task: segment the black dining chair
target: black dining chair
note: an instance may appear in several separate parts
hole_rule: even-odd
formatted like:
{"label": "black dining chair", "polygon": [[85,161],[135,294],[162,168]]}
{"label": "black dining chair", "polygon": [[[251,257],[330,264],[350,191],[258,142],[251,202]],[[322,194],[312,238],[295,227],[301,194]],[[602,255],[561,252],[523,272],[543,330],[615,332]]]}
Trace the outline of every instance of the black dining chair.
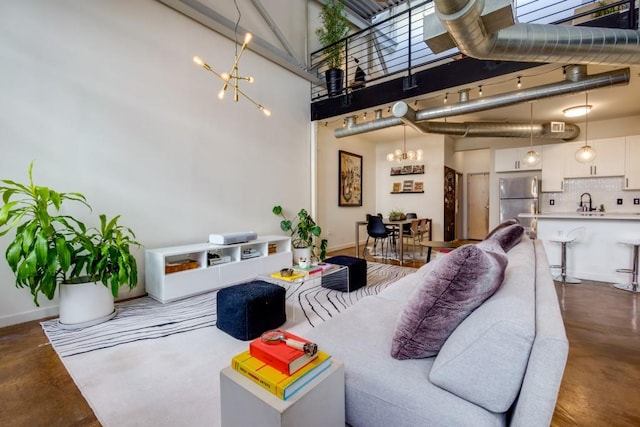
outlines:
{"label": "black dining chair", "polygon": [[384,258],[384,254],[385,240],[389,240],[392,233],[387,229],[382,220],[379,216],[368,215],[367,230],[368,235],[364,246],[363,251],[362,258],[365,258],[365,252],[368,246],[369,238],[373,238],[374,240],[372,253],[376,252],[378,242],[381,242],[382,247],[381,250]]}

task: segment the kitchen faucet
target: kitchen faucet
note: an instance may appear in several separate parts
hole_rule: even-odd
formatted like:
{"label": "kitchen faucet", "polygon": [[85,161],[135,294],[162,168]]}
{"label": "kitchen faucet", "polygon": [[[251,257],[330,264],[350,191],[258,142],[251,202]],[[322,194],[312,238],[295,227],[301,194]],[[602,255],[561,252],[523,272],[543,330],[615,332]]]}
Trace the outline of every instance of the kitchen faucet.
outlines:
{"label": "kitchen faucet", "polygon": [[586,205],[587,207],[586,202],[583,201],[583,198],[585,195],[588,196],[588,211],[593,211],[596,209],[592,207],[592,201],[591,194],[587,192],[584,192],[580,197],[580,208],[584,208]]}

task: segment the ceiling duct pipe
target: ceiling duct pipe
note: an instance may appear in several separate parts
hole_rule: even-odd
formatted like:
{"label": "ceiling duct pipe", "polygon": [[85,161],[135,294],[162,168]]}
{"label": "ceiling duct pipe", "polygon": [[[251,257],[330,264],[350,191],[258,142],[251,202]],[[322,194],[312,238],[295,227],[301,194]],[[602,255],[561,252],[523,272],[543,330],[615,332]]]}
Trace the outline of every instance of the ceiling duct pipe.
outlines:
{"label": "ceiling duct pipe", "polygon": [[435,13],[425,16],[423,22],[425,42],[435,54],[457,46],[463,54],[477,59],[548,63],[621,65],[640,64],[640,32],[632,30],[586,27],[562,25],[515,23],[511,0],[434,0]]}
{"label": "ceiling duct pipe", "polygon": [[[381,118],[381,110],[376,110],[376,119],[368,122],[334,130],[335,138],[340,138],[400,125],[404,123],[409,124],[421,132],[430,132],[420,125],[420,122],[459,115],[474,113],[540,99],[585,91],[602,87],[627,84],[630,80],[630,69],[628,68],[610,71],[589,76],[584,65],[566,66],[566,76],[564,81],[549,84],[508,93],[438,107],[416,111],[409,109],[405,102],[394,103],[393,110],[394,117]],[[571,136],[562,136],[563,139],[571,139]],[[554,133],[552,137],[558,137]]]}
{"label": "ceiling duct pipe", "polygon": [[564,132],[551,132],[551,123],[537,124],[530,124],[481,122],[465,122],[461,123],[441,122],[432,122],[418,123],[417,125],[422,131],[427,133],[451,135],[466,137],[496,137],[529,138],[532,136],[537,138],[558,139],[570,140],[576,138],[581,131],[577,125],[570,123],[565,123]]}
{"label": "ceiling duct pipe", "polygon": [[419,131],[425,133],[453,135],[464,137],[501,137],[524,138],[535,137],[542,138],[570,140],[575,138],[580,134],[580,130],[577,125],[570,123],[565,123],[563,132],[552,132],[551,123],[539,124],[498,123],[494,122],[465,122],[461,123],[426,121],[416,122],[417,113],[403,101],[394,104],[392,109],[394,116],[402,119],[404,123],[413,127]]}
{"label": "ceiling duct pipe", "polygon": [[563,95],[578,93],[597,88],[627,84],[630,80],[630,69],[628,68],[601,73],[590,76],[586,75],[586,65],[573,65],[566,68],[567,72],[565,81],[540,86],[477,99],[476,100],[440,106],[435,108],[416,111],[416,121],[431,120],[489,110],[541,99]]}

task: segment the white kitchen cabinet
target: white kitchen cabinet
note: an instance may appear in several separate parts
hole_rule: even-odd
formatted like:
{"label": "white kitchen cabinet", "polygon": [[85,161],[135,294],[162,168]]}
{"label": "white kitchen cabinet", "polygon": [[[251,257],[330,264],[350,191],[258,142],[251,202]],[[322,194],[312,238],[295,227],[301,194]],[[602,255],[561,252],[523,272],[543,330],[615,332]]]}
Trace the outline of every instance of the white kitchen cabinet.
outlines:
{"label": "white kitchen cabinet", "polygon": [[[281,269],[291,267],[292,263],[291,238],[284,236],[264,236],[247,242],[227,245],[204,243],[146,250],[145,255],[145,285],[147,293],[156,300],[165,303],[189,296],[210,291],[252,279],[262,274],[272,273]],[[172,272],[175,266],[188,265],[193,268]]]}
{"label": "white kitchen cabinet", "polygon": [[557,144],[550,144],[542,146],[542,156],[541,189],[542,192],[562,192],[564,189],[564,159],[563,155],[564,151],[564,144],[559,143]]}
{"label": "white kitchen cabinet", "polygon": [[527,152],[532,149],[541,154],[541,146],[528,146],[524,147],[495,150],[494,161],[494,168],[495,172],[506,172],[532,170],[540,170],[542,166],[542,162],[540,162],[536,165],[530,167],[524,162],[522,160]]}
{"label": "white kitchen cabinet", "polygon": [[584,141],[567,143],[564,144],[564,174],[565,178],[603,177],[612,176],[623,176],[625,173],[625,137],[618,137],[616,138],[611,138],[588,141],[588,144],[597,151],[597,156],[593,162],[585,163],[578,162],[575,158],[575,152],[581,147],[585,145]]}
{"label": "white kitchen cabinet", "polygon": [[625,171],[624,190],[640,190],[640,165],[638,164],[640,159],[640,135],[626,136],[625,163]]}

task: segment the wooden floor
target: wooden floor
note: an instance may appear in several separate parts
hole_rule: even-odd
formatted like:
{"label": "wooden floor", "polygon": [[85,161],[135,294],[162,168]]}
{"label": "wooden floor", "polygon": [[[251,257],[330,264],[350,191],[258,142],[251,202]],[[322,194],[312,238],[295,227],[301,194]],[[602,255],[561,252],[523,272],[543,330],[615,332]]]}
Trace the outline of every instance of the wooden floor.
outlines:
{"label": "wooden floor", "polygon": [[[595,282],[585,282],[581,284],[555,284],[570,345],[569,356],[552,424],[559,427],[574,426],[640,426],[640,316],[638,312],[639,295],[618,290],[607,284]],[[0,329],[0,425],[4,427],[15,426],[100,426],[98,421],[69,376],[53,349],[49,346],[38,322],[30,322]],[[330,253],[353,255],[353,248]],[[404,263],[413,267],[423,266],[421,261]],[[380,258],[368,260],[380,262]]]}

